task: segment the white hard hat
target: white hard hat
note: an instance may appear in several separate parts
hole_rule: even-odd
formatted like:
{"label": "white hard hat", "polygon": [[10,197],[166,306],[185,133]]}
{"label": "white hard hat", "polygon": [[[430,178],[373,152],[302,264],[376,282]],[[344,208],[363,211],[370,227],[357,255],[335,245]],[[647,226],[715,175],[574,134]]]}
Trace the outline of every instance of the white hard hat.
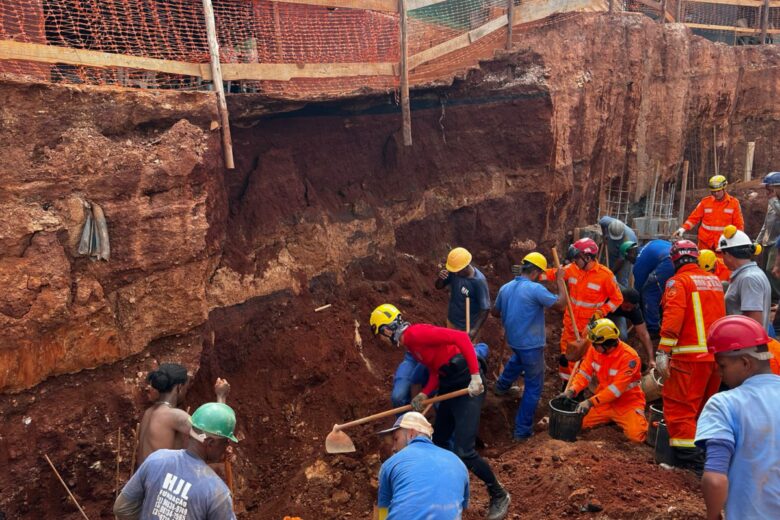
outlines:
{"label": "white hard hat", "polygon": [[615,219],[608,225],[608,234],[610,239],[615,240],[620,240],[624,237],[625,225],[622,221]]}
{"label": "white hard hat", "polygon": [[723,233],[720,237],[718,243],[717,251],[721,251],[732,248],[744,246],[752,246],[753,243],[747,234],[742,231],[738,230],[732,225],[730,225],[725,228]]}

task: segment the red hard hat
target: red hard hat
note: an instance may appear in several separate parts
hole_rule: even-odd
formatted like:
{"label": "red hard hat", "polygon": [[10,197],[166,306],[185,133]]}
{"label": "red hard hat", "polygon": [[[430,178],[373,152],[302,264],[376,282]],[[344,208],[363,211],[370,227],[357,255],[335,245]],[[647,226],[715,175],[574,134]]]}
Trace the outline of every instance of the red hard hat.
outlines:
{"label": "red hard hat", "polygon": [[728,315],[720,318],[712,323],[708,331],[707,338],[708,352],[715,353],[733,351],[767,344],[770,340],[766,331],[757,321],[742,315]]}
{"label": "red hard hat", "polygon": [[689,256],[697,259],[699,255],[698,247],[691,240],[679,240],[672,245],[670,252],[670,257],[673,263],[675,262],[684,256]]}
{"label": "red hard hat", "polygon": [[573,246],[579,253],[583,254],[598,255],[598,247],[596,243],[593,239],[589,238],[583,238],[576,241],[572,244]]}

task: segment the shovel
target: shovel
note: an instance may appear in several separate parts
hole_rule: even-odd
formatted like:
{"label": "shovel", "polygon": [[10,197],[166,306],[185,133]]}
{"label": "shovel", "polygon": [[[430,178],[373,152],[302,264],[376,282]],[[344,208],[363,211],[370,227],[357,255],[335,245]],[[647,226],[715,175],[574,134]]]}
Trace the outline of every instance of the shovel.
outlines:
{"label": "shovel", "polygon": [[[343,430],[350,427],[367,423],[376,420],[404,413],[413,410],[412,405],[406,405],[401,407],[396,408],[358,419],[347,423],[334,425],[333,429],[327,436],[325,442],[327,453],[335,454],[342,453],[349,453],[357,451],[350,437]],[[429,405],[468,394],[468,388],[464,388],[459,390],[424,400],[422,404]]]}
{"label": "shovel", "polygon": [[[574,330],[576,341],[579,345],[581,341],[581,337],[578,329],[577,328],[575,316],[568,290],[568,286],[564,283],[564,288],[567,300],[567,308]],[[552,255],[556,269],[560,267],[560,263],[556,247],[552,247]],[[572,370],[571,375],[576,374],[579,368],[581,360],[578,360]],[[566,385],[565,390],[568,390],[573,378],[571,376]]]}

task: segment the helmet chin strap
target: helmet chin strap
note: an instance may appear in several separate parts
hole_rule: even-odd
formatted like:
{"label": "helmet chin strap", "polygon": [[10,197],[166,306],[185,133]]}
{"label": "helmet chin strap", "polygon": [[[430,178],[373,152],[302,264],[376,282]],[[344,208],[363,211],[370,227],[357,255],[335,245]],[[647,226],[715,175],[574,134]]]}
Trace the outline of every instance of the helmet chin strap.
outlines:
{"label": "helmet chin strap", "polygon": [[392,328],[393,332],[392,336],[390,338],[393,345],[398,346],[399,344],[400,338],[402,334],[410,325],[410,323],[400,320],[398,320],[397,323],[392,324]]}

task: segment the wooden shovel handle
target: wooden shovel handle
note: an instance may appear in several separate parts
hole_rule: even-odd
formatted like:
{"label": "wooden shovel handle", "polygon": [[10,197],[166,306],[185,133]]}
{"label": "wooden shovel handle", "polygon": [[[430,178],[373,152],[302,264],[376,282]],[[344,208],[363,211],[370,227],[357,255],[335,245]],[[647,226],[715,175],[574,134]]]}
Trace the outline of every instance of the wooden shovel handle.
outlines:
{"label": "wooden shovel handle", "polygon": [[[334,425],[334,431],[342,430],[354,426],[364,424],[369,422],[403,413],[414,410],[411,405],[407,405],[389,410],[365,417],[339,425]],[[423,401],[424,405],[434,404],[443,401],[468,394],[468,388],[464,388],[459,390],[431,398]]]}
{"label": "wooden shovel handle", "polygon": [[[575,337],[577,341],[580,341],[581,339],[580,333],[577,327],[575,316],[568,290],[565,280],[564,281],[564,290],[566,295],[567,301],[567,307],[570,318],[572,322],[572,327],[574,331]],[[552,249],[552,254],[555,267],[557,269],[561,266],[556,248],[554,246]]]}
{"label": "wooden shovel handle", "polygon": [[570,375],[570,377],[568,381],[564,390],[564,392],[568,390],[569,390],[571,384],[574,378],[576,373],[578,372],[581,362],[581,360],[578,360],[574,366]]}

